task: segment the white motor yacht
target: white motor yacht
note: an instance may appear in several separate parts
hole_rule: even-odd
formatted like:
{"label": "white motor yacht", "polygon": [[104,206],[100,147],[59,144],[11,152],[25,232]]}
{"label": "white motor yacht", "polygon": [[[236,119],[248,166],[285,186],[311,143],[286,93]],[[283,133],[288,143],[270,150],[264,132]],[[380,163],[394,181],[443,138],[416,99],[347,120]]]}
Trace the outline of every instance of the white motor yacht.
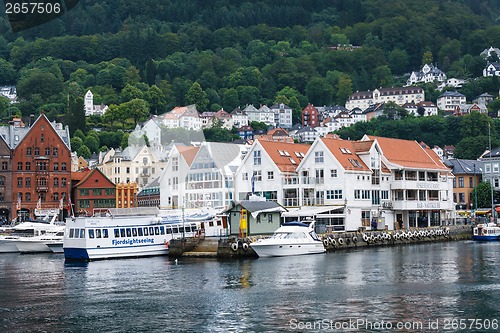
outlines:
{"label": "white motor yacht", "polygon": [[323,253],[326,251],[323,244],[314,231],[314,222],[309,223],[297,222],[288,222],[282,224],[274,233],[272,237],[258,240],[250,244],[259,257],[286,256],[294,255],[313,254]]}

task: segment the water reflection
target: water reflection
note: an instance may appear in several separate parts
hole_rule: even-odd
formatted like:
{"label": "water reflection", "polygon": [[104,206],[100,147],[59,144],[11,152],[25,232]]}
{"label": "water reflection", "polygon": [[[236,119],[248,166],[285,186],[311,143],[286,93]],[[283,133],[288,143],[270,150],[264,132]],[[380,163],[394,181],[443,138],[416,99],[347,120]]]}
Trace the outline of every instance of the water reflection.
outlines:
{"label": "water reflection", "polygon": [[[458,242],[366,249],[306,256],[229,261],[198,259],[182,259],[177,262],[163,257],[101,261],[79,264],[64,262],[61,256],[50,255],[21,256],[8,254],[0,256],[0,330],[7,332],[26,332],[34,330],[57,332],[120,332],[125,331],[172,332],[273,332],[290,331],[294,323],[340,323],[354,320],[420,323],[441,320],[441,332],[444,318],[474,318],[495,319],[500,311],[497,301],[500,297],[499,267],[500,247],[496,244],[482,244],[471,242]],[[370,331],[367,327],[353,331]],[[401,332],[413,331],[402,328]]]}

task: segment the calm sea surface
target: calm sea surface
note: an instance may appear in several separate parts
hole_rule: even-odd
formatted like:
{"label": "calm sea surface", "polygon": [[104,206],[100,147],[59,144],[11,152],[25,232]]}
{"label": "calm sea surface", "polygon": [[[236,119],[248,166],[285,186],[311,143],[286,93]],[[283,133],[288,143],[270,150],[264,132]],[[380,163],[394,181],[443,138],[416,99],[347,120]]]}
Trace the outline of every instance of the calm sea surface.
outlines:
{"label": "calm sea surface", "polygon": [[207,259],[180,259],[178,263],[166,257],[100,261],[81,264],[65,263],[62,254],[28,255],[0,254],[0,332],[347,332],[500,332],[500,243],[477,243],[466,241],[456,242],[367,249],[319,255],[234,261],[222,261]]}

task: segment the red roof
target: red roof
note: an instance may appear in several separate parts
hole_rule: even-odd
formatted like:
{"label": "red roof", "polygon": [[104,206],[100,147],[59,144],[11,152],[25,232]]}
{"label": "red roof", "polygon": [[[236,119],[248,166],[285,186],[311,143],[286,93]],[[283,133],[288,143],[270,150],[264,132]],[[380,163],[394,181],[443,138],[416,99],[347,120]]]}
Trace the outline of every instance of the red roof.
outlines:
{"label": "red roof", "polygon": [[259,141],[259,142],[278,168],[283,172],[295,172],[297,167],[311,146],[306,144],[299,144],[282,142],[266,141]]}

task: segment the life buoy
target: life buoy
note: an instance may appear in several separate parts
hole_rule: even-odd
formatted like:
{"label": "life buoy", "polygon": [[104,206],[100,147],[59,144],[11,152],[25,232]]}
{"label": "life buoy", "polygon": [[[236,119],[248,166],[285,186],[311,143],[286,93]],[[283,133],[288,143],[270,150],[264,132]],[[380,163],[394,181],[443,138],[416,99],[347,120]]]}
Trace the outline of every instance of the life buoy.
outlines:
{"label": "life buoy", "polygon": [[237,251],[238,249],[238,243],[236,242],[233,243],[232,242],[230,246],[233,251]]}
{"label": "life buoy", "polygon": [[165,244],[166,248],[169,249],[169,242],[168,240]]}
{"label": "life buoy", "polygon": [[246,251],[250,248],[249,247],[248,243],[244,242],[242,245],[242,249],[245,251]]}

